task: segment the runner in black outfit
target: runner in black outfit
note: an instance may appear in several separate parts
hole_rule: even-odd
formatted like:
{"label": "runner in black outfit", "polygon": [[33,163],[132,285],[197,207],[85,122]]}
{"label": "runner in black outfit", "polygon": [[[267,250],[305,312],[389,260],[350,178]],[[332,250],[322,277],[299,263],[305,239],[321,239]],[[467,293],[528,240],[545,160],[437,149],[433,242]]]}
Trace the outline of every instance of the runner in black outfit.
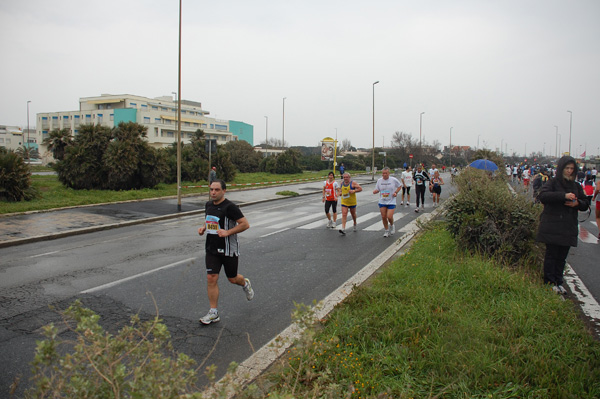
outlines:
{"label": "runner in black outfit", "polygon": [[419,213],[419,205],[421,205],[421,210],[424,210],[424,203],[426,187],[426,182],[430,180],[428,173],[423,169],[421,165],[418,165],[416,170],[413,175],[413,179],[415,184],[416,198],[416,207],[415,212]]}

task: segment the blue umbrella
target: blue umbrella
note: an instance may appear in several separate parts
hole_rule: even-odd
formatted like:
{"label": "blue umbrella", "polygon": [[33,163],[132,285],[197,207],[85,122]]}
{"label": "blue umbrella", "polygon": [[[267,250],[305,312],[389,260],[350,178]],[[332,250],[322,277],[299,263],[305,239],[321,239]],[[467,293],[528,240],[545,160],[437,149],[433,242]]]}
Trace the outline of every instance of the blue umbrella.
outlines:
{"label": "blue umbrella", "polygon": [[498,166],[493,162],[489,160],[485,159],[479,159],[474,161],[468,166],[483,170],[490,171],[494,171],[498,170]]}

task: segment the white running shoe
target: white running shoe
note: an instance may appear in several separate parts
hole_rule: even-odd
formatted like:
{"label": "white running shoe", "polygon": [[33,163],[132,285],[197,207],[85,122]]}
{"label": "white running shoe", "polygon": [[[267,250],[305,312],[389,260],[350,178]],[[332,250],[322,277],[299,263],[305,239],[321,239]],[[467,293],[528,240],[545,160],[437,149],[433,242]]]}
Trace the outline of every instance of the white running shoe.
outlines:
{"label": "white running shoe", "polygon": [[331,228],[332,226],[332,222],[330,219],[327,223],[326,229],[327,228]]}
{"label": "white running shoe", "polygon": [[341,228],[343,229],[339,229],[339,232],[340,234],[345,236],[346,232],[345,234],[345,229]]}
{"label": "white running shoe", "polygon": [[391,224],[389,229],[390,235],[394,235],[395,231],[395,225],[393,224]]}
{"label": "white running shoe", "polygon": [[404,203],[402,200],[400,203],[400,206],[403,206],[404,204]]}
{"label": "white running shoe", "polygon": [[390,235],[390,233],[386,230],[383,236],[384,238],[388,238]]}
{"label": "white running shoe", "polygon": [[419,213],[419,209],[418,206],[415,210],[416,213]]}
{"label": "white running shoe", "polygon": [[332,221],[331,228],[334,229],[336,228],[336,222],[334,221]]}
{"label": "white running shoe", "polygon": [[409,207],[409,203],[407,202],[405,206],[408,207]]}
{"label": "white running shoe", "polygon": [[205,316],[199,319],[200,322],[205,325],[210,325],[208,324],[219,322],[220,318],[218,314],[218,311],[214,311],[211,309]]}
{"label": "white running shoe", "polygon": [[250,301],[252,300],[254,296],[254,292],[252,288],[250,280],[247,278],[245,278],[246,285],[243,287],[243,291],[246,293],[247,300]]}
{"label": "white running shoe", "polygon": [[359,231],[357,229],[357,225],[354,225],[353,227],[353,231],[355,232]]}

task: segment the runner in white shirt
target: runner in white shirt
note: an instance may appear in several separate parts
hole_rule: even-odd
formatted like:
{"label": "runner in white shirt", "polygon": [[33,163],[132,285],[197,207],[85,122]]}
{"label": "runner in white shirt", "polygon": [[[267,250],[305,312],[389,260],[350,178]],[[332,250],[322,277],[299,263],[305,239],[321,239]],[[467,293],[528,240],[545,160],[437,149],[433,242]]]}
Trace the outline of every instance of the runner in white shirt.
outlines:
{"label": "runner in white shirt", "polygon": [[[406,170],[402,173],[401,177],[401,181],[403,185],[402,190],[402,200],[401,205],[406,205],[404,206],[409,207],[410,199],[410,190],[413,185],[412,167],[408,166]],[[405,198],[406,193],[406,202],[404,202]]]}
{"label": "runner in white shirt", "polygon": [[396,207],[396,198],[398,193],[403,186],[401,182],[394,177],[390,177],[390,169],[386,167],[382,169],[382,178],[378,179],[375,190],[374,189],[373,194],[379,194],[379,202],[378,202],[382,218],[383,225],[385,230],[384,237],[388,237],[394,234],[395,230],[393,218],[394,210]]}
{"label": "runner in white shirt", "polygon": [[[428,172],[430,177],[432,177],[434,176],[436,171],[438,171],[435,164],[432,164],[432,165]],[[429,187],[430,197],[433,198],[433,192],[431,187]]]}

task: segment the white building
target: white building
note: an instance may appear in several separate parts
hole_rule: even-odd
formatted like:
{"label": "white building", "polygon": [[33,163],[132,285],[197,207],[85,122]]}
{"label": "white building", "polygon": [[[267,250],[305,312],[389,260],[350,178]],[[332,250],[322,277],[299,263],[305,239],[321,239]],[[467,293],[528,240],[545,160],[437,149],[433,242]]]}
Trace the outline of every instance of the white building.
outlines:
{"label": "white building", "polygon": [[[42,159],[46,163],[53,160],[52,156],[41,143],[53,129],[68,129],[76,136],[82,124],[96,124],[113,128],[121,122],[136,122],[147,127],[147,138],[150,144],[157,148],[166,147],[174,143],[177,137],[178,103],[170,96],[151,98],[126,94],[122,95],[103,94],[97,97],[84,97],[79,100],[80,106],[78,111],[72,111],[41,113],[37,114],[36,137]],[[244,140],[253,145],[253,126],[242,122],[216,119],[208,116],[209,112],[202,109],[201,103],[187,100],[181,100],[181,138],[183,143],[188,143],[197,129],[202,129],[207,139],[216,140],[219,146],[233,140]]]}
{"label": "white building", "polygon": [[0,146],[13,151],[17,150],[20,147],[28,146],[27,142],[29,139],[29,146],[32,148],[38,148],[35,140],[36,136],[36,132],[32,129],[28,130],[18,126],[0,125]]}

